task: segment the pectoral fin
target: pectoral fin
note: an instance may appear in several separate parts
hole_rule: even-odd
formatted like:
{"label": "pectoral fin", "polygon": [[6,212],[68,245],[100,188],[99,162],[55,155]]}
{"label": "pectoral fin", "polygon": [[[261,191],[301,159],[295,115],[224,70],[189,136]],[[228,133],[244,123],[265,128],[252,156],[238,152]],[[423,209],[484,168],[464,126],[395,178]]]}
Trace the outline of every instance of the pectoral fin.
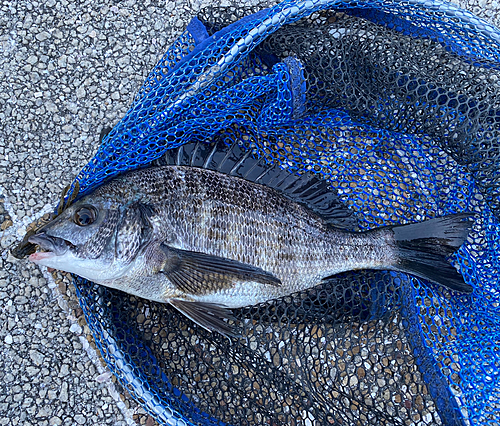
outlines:
{"label": "pectoral fin", "polygon": [[181,250],[170,247],[166,245],[161,245],[161,248],[166,255],[166,259],[160,272],[164,273],[167,277],[178,289],[187,294],[196,295],[202,295],[215,292],[223,289],[230,288],[238,281],[251,281],[276,286],[281,285],[281,281],[276,277],[260,268],[233,260],[197,252]]}
{"label": "pectoral fin", "polygon": [[186,301],[178,299],[170,299],[170,304],[191,320],[207,330],[211,332],[215,331],[227,337],[240,337],[234,333],[232,329],[224,320],[234,319],[231,311],[223,306],[216,304],[191,301]]}

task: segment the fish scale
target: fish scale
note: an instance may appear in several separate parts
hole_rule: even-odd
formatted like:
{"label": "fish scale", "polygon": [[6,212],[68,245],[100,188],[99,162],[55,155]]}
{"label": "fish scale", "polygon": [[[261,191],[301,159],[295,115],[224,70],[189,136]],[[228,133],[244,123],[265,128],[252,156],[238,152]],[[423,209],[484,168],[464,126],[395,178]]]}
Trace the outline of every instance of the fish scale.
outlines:
{"label": "fish scale", "polygon": [[[342,271],[391,264],[392,254],[385,239],[371,234],[350,234],[327,226],[320,218],[298,205],[288,206],[289,202],[273,190],[236,178],[201,169],[174,166],[167,170],[160,168],[142,172],[152,175],[146,178],[140,175],[140,182],[160,182],[166,172],[179,186],[165,190],[161,197],[155,197],[156,188],[150,195],[147,184],[141,188],[148,200],[159,204],[161,212],[158,216],[171,218],[170,226],[175,236],[174,240],[183,242],[172,246],[182,250],[197,251],[255,265],[279,277],[283,283],[283,294],[302,290],[318,284],[322,278]],[[257,298],[263,302],[269,297],[264,293]],[[175,192],[170,198],[168,190]],[[241,239],[239,235],[245,235],[246,239]],[[286,262],[282,257],[286,253]],[[219,232],[214,237],[214,230]],[[239,197],[240,193],[247,195]]]}
{"label": "fish scale", "polygon": [[[74,273],[100,284],[148,299],[170,304],[203,327],[229,336],[234,333],[226,319],[231,318],[230,309],[253,305],[312,288],[340,272],[364,269],[387,269],[406,272],[461,291],[472,290],[445,257],[459,249],[471,226],[467,212],[414,224],[384,227],[362,232],[351,231],[355,226],[346,207],[327,183],[310,174],[296,175],[243,153],[241,147],[221,144],[204,145],[199,143],[187,147],[185,153],[195,153],[203,167],[192,167],[189,155],[181,155],[181,150],[169,154],[169,164],[129,172],[106,183],[69,206],[28,240],[47,251],[30,255],[30,259],[37,263]],[[85,218],[82,224],[76,217]]]}

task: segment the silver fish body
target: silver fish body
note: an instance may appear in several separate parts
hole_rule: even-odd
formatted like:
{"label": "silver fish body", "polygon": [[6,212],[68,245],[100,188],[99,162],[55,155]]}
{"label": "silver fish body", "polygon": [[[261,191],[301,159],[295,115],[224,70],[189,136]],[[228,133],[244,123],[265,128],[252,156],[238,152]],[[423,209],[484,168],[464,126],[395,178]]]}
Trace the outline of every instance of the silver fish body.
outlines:
{"label": "silver fish body", "polygon": [[[344,271],[364,269],[388,269],[405,271],[429,279],[429,268],[433,267],[437,277],[431,280],[467,291],[468,287],[454,269],[442,260],[443,256],[456,250],[466,237],[470,224],[462,220],[466,215],[455,215],[421,224],[380,228],[366,232],[350,232],[335,226],[307,207],[273,188],[235,176],[204,168],[180,165],[171,165],[132,171],[101,186],[69,207],[29,240],[50,251],[31,254],[30,259],[39,264],[74,273],[100,284],[155,301],[169,303],[206,328],[230,334],[222,318],[229,316],[225,309],[253,305],[314,287],[327,278]],[[440,247],[426,267],[419,267],[418,251],[430,252],[437,251],[431,246]],[[435,270],[444,267],[443,278]]]}
{"label": "silver fish body", "polygon": [[[164,291],[154,299],[165,302],[174,297],[188,297],[197,300],[218,303],[234,308],[255,304],[310,288],[320,283],[323,278],[348,270],[387,267],[394,262],[394,240],[388,228],[370,233],[350,233],[327,225],[323,220],[300,205],[286,199],[272,189],[237,178],[198,168],[168,166],[130,174],[121,185],[133,188],[132,193],[144,194],[139,201],[153,207],[154,212],[149,218],[153,228],[151,239],[157,244],[148,244],[125,282],[122,276],[119,285],[131,286],[123,289],[138,295],[145,286],[136,284],[144,277],[162,280]],[[281,284],[250,281],[235,279],[223,285],[193,287],[190,294],[180,294],[164,274],[159,274],[167,260],[164,249],[158,247],[160,242],[170,247],[186,251],[203,253],[255,266],[278,278]],[[112,193],[119,188],[112,185],[106,189]],[[133,259],[123,259],[124,264]]]}

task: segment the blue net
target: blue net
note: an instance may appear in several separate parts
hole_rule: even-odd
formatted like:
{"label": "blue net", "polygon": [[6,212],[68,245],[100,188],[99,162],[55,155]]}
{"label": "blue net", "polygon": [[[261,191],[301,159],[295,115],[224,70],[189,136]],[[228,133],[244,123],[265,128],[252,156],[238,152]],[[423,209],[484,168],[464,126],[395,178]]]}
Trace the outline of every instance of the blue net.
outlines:
{"label": "blue net", "polygon": [[374,271],[340,274],[334,282],[263,305],[235,310],[235,316],[244,326],[246,339],[231,342],[219,335],[204,331],[169,306],[132,297],[76,278],[75,285],[85,316],[106,362],[130,393],[163,425],[321,425],[325,424],[464,425],[500,425],[500,390],[500,31],[483,21],[447,3],[432,1],[312,1],[286,1],[262,12],[236,6],[209,11],[192,21],[149,75],[125,117],[110,132],[93,158],[77,177],[81,193],[88,192],[108,178],[133,169],[160,164],[167,151],[191,141],[238,143],[294,172],[313,171],[328,180],[354,214],[360,230],[466,211],[475,212],[473,230],[453,261],[474,291],[467,296],[401,273]]}

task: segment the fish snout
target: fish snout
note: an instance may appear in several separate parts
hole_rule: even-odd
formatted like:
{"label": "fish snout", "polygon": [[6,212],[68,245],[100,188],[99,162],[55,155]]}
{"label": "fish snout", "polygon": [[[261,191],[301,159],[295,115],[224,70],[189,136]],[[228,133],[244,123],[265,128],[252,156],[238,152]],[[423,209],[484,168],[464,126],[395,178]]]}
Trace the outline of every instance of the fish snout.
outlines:
{"label": "fish snout", "polygon": [[53,252],[56,256],[60,256],[67,252],[68,248],[68,244],[64,239],[57,237],[51,236],[45,233],[46,232],[42,232],[31,236],[27,239],[30,243],[38,245],[41,249]]}

